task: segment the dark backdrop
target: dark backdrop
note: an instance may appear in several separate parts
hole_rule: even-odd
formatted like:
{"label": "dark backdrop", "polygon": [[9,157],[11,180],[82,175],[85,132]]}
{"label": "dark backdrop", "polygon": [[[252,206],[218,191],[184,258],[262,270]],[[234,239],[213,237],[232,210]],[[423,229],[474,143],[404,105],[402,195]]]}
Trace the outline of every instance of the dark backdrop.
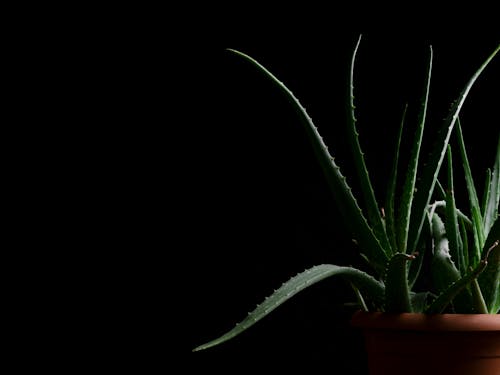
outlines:
{"label": "dark backdrop", "polygon": [[[307,109],[356,192],[357,187],[345,135],[348,67],[357,38],[363,32],[355,73],[355,95],[360,139],[379,199],[384,196],[395,134],[405,103],[409,103],[408,126],[403,145],[410,144],[431,43],[435,52],[426,137],[432,142],[432,134],[471,75],[500,41],[498,33],[439,33],[392,30],[385,33],[331,26],[333,22],[308,20],[312,27],[288,18],[270,28],[257,19],[240,25],[237,18],[208,18],[195,27],[171,19],[175,14],[163,17],[133,15],[125,17],[113,12],[98,25],[86,21],[62,43],[49,44],[61,58],[49,61],[50,71],[59,77],[56,109],[58,125],[52,168],[56,180],[65,182],[47,190],[61,205],[58,243],[64,250],[65,278],[77,280],[75,286],[55,280],[54,301],[64,301],[64,309],[55,314],[57,323],[64,322],[58,347],[71,361],[70,366],[115,369],[119,367],[147,374],[158,368],[169,373],[242,373],[249,370],[264,371],[269,368],[287,371],[300,367],[343,374],[366,374],[366,361],[361,334],[348,325],[354,298],[348,286],[340,279],[325,280],[296,296],[238,338],[205,352],[190,353],[194,347],[227,331],[290,276],[319,263],[356,264],[359,259],[296,116],[280,92],[250,65],[225,49],[235,48],[252,56],[267,67],[293,91]],[[481,182],[483,169],[491,164],[498,134],[499,62],[498,56],[473,88],[462,112],[465,137],[471,154],[473,171]],[[53,75],[42,75],[49,85]],[[170,370],[179,362],[182,370]],[[60,37],[65,28],[53,32]]]}
{"label": "dark backdrop", "polygon": [[[208,43],[201,48],[202,53],[192,53],[190,68],[196,78],[188,88],[186,107],[183,111],[181,153],[187,153],[188,168],[182,170],[181,188],[185,198],[181,206],[182,240],[176,247],[185,257],[182,276],[189,286],[181,298],[188,321],[183,328],[186,350],[226,332],[283,282],[304,269],[322,263],[349,265],[359,261],[294,111],[278,90],[249,64],[223,49],[229,47],[247,53],[266,66],[293,91],[307,109],[352,185],[357,189],[345,136],[348,65],[360,31],[340,32],[325,26],[318,31],[232,36],[229,28],[217,43]],[[465,36],[434,34],[412,36],[403,32],[376,33],[363,32],[355,73],[355,96],[360,137],[378,198],[384,197],[397,128],[405,103],[409,103],[408,124],[403,142],[406,152],[412,138],[431,43],[435,53],[425,142],[432,143],[433,133],[446,115],[451,104],[474,71],[499,42],[498,35],[473,35]],[[350,374],[366,373],[366,361],[361,334],[348,325],[352,307],[342,305],[355,299],[343,280],[331,279],[314,286],[298,295],[242,335],[216,348],[190,355],[187,362],[199,368],[238,374],[238,368],[264,369],[269,366],[289,370],[301,366],[311,370],[328,369],[333,373]],[[497,58],[477,82],[463,108],[461,118],[475,176],[482,183],[485,168],[491,165],[499,127],[496,111],[500,97],[498,90],[500,66]]]}

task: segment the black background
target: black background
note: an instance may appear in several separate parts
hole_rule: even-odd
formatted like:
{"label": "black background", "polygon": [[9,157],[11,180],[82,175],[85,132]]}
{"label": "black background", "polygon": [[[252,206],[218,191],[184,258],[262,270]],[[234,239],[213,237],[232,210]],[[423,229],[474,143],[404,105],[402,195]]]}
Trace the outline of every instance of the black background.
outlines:
{"label": "black background", "polygon": [[[409,103],[408,126],[403,145],[410,144],[431,43],[435,54],[426,134],[428,140],[471,75],[499,42],[498,32],[439,32],[393,29],[383,32],[337,26],[339,21],[350,20],[353,14],[337,12],[333,20],[317,16],[270,18],[255,16],[242,21],[245,9],[204,18],[202,9],[196,8],[197,19],[182,23],[174,13],[108,11],[102,16],[67,18],[44,35],[31,35],[39,71],[30,73],[41,97],[51,88],[51,96],[36,109],[50,126],[32,133],[33,143],[44,133],[43,158],[32,162],[41,168],[39,209],[42,222],[47,211],[57,217],[44,223],[51,229],[39,234],[60,251],[52,252],[56,272],[42,301],[52,324],[41,324],[41,329],[56,338],[56,349],[42,359],[50,364],[60,355],[68,359],[67,368],[133,369],[142,374],[182,366],[178,373],[238,373],[269,368],[287,371],[301,367],[343,374],[366,374],[366,362],[361,334],[348,325],[353,309],[342,304],[355,300],[348,286],[339,279],[325,280],[296,296],[238,338],[205,352],[190,353],[196,346],[229,330],[279,285],[297,273],[319,263],[356,264],[358,257],[295,114],[280,92],[253,67],[225,49],[232,48],[247,53],[267,67],[292,90],[306,108],[356,191],[345,134],[348,67],[356,41],[363,34],[356,65],[355,84],[358,130],[378,198],[383,197],[396,131],[405,103]],[[462,111],[465,138],[470,150],[473,172],[481,182],[484,169],[491,164],[498,134],[499,62],[498,56],[472,89]]]}

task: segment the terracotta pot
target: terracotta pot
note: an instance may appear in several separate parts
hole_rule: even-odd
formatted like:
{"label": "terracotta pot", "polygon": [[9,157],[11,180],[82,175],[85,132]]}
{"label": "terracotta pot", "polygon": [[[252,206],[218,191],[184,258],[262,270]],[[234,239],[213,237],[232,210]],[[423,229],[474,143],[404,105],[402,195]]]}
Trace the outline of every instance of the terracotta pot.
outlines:
{"label": "terracotta pot", "polygon": [[500,315],[476,314],[441,314],[431,315],[411,313],[394,314],[380,313],[357,312],[352,317],[351,324],[363,330],[368,357],[370,375],[409,375],[413,374],[424,375],[443,374],[464,375],[495,375],[500,374]]}

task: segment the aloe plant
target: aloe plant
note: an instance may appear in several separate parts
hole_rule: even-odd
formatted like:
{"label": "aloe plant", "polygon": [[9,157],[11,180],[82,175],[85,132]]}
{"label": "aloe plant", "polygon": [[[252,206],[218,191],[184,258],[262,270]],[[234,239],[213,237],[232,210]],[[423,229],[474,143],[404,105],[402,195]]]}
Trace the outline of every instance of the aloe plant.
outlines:
{"label": "aloe plant", "polygon": [[[458,115],[472,86],[500,49],[499,44],[472,76],[454,102],[437,135],[434,145],[421,176],[417,176],[427,111],[433,59],[432,47],[429,48],[429,58],[424,85],[424,92],[420,106],[416,133],[405,172],[406,176],[400,197],[396,197],[398,179],[400,147],[405,120],[404,111],[395,148],[394,162],[387,189],[387,197],[383,205],[376,201],[373,187],[359,142],[355,116],[353,75],[356,55],[361,40],[360,36],[354,49],[350,66],[349,117],[349,139],[361,188],[364,211],[309,115],[291,91],[267,69],[251,57],[237,50],[230,51],[253,65],[275,84],[288,99],[300,118],[336,202],[340,207],[359,247],[360,254],[368,263],[372,272],[364,271],[357,268],[326,264],[318,265],[291,278],[231,330],[219,337],[193,349],[197,351],[220,344],[240,334],[296,294],[319,281],[335,276],[345,278],[352,286],[363,310],[395,313],[406,312],[431,313],[481,313],[498,314],[500,310],[500,223],[498,210],[500,197],[500,136],[497,142],[495,159],[491,168],[487,170],[484,191],[480,201],[474,182]],[[458,183],[465,185],[469,203],[467,209],[457,209],[454,191]],[[457,144],[462,173],[459,181],[454,174],[459,168],[455,164],[450,144]],[[431,286],[424,290],[419,282],[423,278],[431,280]],[[456,142],[450,142],[453,132],[456,136]],[[446,173],[440,172],[444,164]]]}

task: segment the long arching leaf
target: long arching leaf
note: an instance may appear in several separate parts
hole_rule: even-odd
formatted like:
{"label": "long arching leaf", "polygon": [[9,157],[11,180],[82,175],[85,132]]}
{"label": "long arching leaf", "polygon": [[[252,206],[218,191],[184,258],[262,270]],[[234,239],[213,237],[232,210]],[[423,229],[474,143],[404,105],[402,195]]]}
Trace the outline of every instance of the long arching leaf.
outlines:
{"label": "long arching leaf", "polygon": [[209,348],[222,343],[238,335],[253,325],[279,306],[301,291],[314,284],[324,279],[337,275],[342,276],[371,298],[379,306],[383,303],[384,291],[384,285],[365,272],[351,267],[344,267],[333,265],[326,264],[319,265],[300,273],[285,283],[253,311],[242,321],[236,325],[233,329],[216,339],[197,347],[192,351],[197,351]]}
{"label": "long arching leaf", "polygon": [[354,233],[356,239],[362,250],[375,268],[381,272],[388,258],[386,251],[381,244],[370,227],[357,202],[351,190],[334,159],[330,154],[311,118],[295,96],[288,88],[263,66],[251,57],[241,52],[232,49],[228,50],[240,56],[249,61],[276,84],[291,102],[299,115],[305,127],[306,132],[311,142],[315,154],[330,186],[334,194],[334,198],[340,209],[340,212],[345,215],[346,222]]}

